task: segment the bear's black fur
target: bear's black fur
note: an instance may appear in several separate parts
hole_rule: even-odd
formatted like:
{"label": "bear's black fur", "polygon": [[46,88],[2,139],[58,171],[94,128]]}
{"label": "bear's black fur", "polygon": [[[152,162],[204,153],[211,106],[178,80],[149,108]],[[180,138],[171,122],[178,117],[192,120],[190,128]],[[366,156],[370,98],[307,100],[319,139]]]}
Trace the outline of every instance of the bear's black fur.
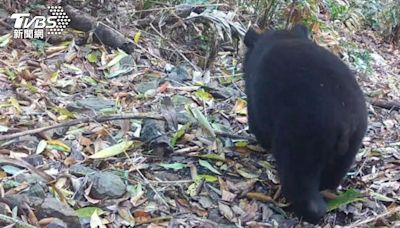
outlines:
{"label": "bear's black fur", "polygon": [[354,76],[346,65],[336,56],[308,39],[308,29],[302,25],[297,25],[291,30],[283,30],[271,31],[260,34],[251,29],[245,35],[244,42],[248,49],[245,58],[244,66],[250,130],[254,133],[259,143],[263,146],[271,149],[276,160],[283,193],[291,204],[295,214],[312,223],[317,223],[326,212],[326,204],[320,194],[320,190],[330,189],[335,190],[338,186],[350,167],[359,148],[367,126],[367,112],[364,96],[358,85]]}

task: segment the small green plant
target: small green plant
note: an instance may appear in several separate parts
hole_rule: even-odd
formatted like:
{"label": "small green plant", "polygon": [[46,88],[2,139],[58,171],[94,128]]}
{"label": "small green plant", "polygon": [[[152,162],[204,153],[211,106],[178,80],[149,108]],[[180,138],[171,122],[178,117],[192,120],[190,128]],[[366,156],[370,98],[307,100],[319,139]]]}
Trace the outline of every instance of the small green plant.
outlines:
{"label": "small green plant", "polygon": [[371,54],[370,50],[366,49],[360,49],[353,45],[349,43],[341,43],[341,45],[345,50],[349,59],[349,60],[357,71],[369,74],[373,70],[371,66]]}
{"label": "small green plant", "polygon": [[334,20],[344,20],[346,15],[347,14],[349,10],[349,6],[344,4],[345,3],[339,3],[338,1],[334,0],[327,0],[326,3],[331,13],[331,19]]}
{"label": "small green plant", "polygon": [[400,0],[387,0],[381,1],[377,0],[365,1],[357,0],[354,4],[361,8],[363,16],[365,16],[367,25],[379,32],[389,41],[392,42],[399,43],[400,35]]}

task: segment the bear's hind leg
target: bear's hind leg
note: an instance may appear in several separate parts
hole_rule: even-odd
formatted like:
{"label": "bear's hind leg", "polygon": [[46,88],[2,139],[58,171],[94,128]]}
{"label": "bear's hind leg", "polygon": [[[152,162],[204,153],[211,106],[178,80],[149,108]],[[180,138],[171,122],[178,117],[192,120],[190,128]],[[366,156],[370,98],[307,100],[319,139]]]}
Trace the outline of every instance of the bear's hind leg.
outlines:
{"label": "bear's hind leg", "polygon": [[332,157],[331,161],[327,161],[327,165],[322,171],[320,179],[320,190],[327,190],[327,189],[335,191],[340,184],[342,180],[346,175],[350,168],[353,163],[355,155],[356,155],[360,148],[361,142],[364,135],[363,132],[365,131],[360,131],[353,134],[349,139],[349,144],[347,149],[344,153],[339,151],[335,151],[336,155]]}
{"label": "bear's hind leg", "polygon": [[291,153],[283,148],[272,148],[277,162],[279,175],[281,183],[283,195],[286,197],[291,204],[291,207],[297,216],[302,218],[307,221],[316,224],[323,217],[326,212],[326,204],[319,192],[320,180],[320,175],[322,167],[322,164],[318,163],[314,156],[308,157],[303,154],[297,152],[301,151],[295,151],[295,153]]}

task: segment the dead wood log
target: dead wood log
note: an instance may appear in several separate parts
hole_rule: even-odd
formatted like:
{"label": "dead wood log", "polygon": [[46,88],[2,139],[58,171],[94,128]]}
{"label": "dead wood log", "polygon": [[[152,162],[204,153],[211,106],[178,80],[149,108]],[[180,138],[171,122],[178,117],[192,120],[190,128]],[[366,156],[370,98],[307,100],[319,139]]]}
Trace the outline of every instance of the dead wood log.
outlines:
{"label": "dead wood log", "polygon": [[97,20],[89,15],[79,10],[72,7],[73,6],[65,5],[64,9],[66,13],[71,20],[69,25],[71,28],[86,32],[93,32],[95,36],[99,42],[105,45],[116,49],[118,48],[124,51],[129,54],[133,52],[136,46],[133,42],[118,31],[105,24],[101,22],[97,22]]}

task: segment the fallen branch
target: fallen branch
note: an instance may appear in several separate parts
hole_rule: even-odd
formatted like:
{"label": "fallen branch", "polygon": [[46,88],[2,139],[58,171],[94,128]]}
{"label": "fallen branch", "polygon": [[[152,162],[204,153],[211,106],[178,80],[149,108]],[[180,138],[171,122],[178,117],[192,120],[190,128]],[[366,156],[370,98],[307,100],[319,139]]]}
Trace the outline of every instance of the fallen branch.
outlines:
{"label": "fallen branch", "polygon": [[[156,115],[148,113],[143,113],[141,114],[127,114],[117,115],[99,116],[89,117],[78,119],[76,119],[62,123],[57,124],[50,126],[43,127],[24,131],[11,134],[0,135],[0,141],[3,141],[12,139],[27,135],[31,135],[50,130],[63,127],[68,127],[76,125],[83,123],[96,122],[104,122],[116,120],[131,119],[150,119],[161,120],[166,121],[164,117],[159,115]],[[220,131],[215,130],[216,135],[218,135],[222,137],[226,137],[234,139],[244,139],[252,142],[256,142],[254,138],[246,136],[242,136]],[[182,124],[186,124],[188,122],[185,120],[178,119],[178,123]]]}
{"label": "fallen branch", "polygon": [[370,99],[369,102],[374,106],[390,110],[399,111],[400,109],[400,102],[394,101],[389,101],[374,99]]}
{"label": "fallen branch", "polygon": [[16,159],[8,157],[2,156],[0,156],[0,164],[7,164],[15,166],[24,168],[29,170],[45,180],[46,182],[50,182],[54,180],[54,178],[41,170],[38,169],[33,166],[27,162],[21,159]]}
{"label": "fallen branch", "polygon": [[153,116],[150,114],[128,114],[124,115],[119,115],[101,116],[89,117],[78,119],[73,120],[66,122],[45,127],[38,128],[36,129],[28,130],[16,133],[3,135],[0,135],[0,141],[12,139],[23,136],[28,135],[36,134],[42,132],[58,128],[64,127],[68,127],[83,123],[96,122],[103,122],[116,120],[131,119],[153,119],[164,120],[164,118],[160,116]]}

